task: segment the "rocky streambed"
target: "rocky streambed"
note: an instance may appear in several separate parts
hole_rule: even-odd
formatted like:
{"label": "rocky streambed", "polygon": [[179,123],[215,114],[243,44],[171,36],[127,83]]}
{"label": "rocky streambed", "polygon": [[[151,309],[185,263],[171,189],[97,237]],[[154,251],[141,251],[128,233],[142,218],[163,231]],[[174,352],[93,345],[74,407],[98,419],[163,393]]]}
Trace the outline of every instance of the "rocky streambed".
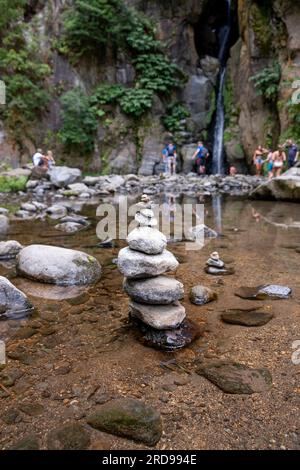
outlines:
{"label": "rocky streambed", "polygon": [[[15,243],[6,246],[12,257],[1,261],[0,274],[27,296],[28,316],[0,318],[0,335],[6,346],[7,365],[0,370],[0,448],[55,449],[141,449],[154,447],[160,449],[299,449],[300,441],[298,411],[300,400],[296,341],[300,340],[299,317],[300,300],[299,265],[300,261],[299,216],[296,204],[264,202],[204,196],[206,224],[217,232],[217,238],[210,239],[201,251],[186,251],[185,243],[173,241],[168,247],[180,263],[175,276],[185,287],[183,303],[187,317],[198,325],[202,335],[185,349],[170,353],[147,347],[147,339],[129,319],[129,300],[122,287],[122,274],[117,270],[116,259],[125,242],[116,240],[103,246],[96,235],[96,210],[100,198],[89,197],[82,202],[78,196],[58,197],[60,210],[48,212],[55,203],[46,190],[42,200],[24,194],[24,204],[38,202],[45,205],[31,219],[16,217],[8,206],[7,224],[3,224],[2,241],[13,240],[23,246],[44,245],[83,252],[102,266],[90,284],[74,285],[45,284],[17,269],[14,257],[22,247]],[[210,254],[217,251],[228,269],[235,267],[230,276],[214,275],[204,272]],[[67,216],[85,221],[77,232],[62,232],[55,227]],[[293,290],[284,290],[285,298],[273,299],[279,288],[261,288],[267,284],[286,286]],[[118,202],[114,192],[109,191],[101,200]],[[41,261],[51,264],[51,249]]]}

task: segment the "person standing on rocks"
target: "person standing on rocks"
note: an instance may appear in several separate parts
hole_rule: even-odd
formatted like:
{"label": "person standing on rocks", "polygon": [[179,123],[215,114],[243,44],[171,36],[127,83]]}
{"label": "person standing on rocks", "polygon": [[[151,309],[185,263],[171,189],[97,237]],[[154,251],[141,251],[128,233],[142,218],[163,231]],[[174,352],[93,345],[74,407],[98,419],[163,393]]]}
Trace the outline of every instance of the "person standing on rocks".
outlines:
{"label": "person standing on rocks", "polygon": [[39,148],[33,156],[32,159],[34,166],[37,167],[43,166],[44,162],[44,155],[42,153],[42,149]]}
{"label": "person standing on rocks", "polygon": [[255,151],[253,157],[253,164],[255,165],[256,169],[256,176],[261,176],[264,162],[264,158],[263,157],[264,155],[269,153],[268,150],[259,145]]}
{"label": "person standing on rocks", "polygon": [[55,166],[55,161],[53,156],[53,152],[50,150],[49,149],[45,158],[47,162],[47,166],[49,170],[50,169],[54,166]]}
{"label": "person standing on rocks", "polygon": [[176,172],[176,168],[177,152],[175,144],[173,142],[169,142],[163,151],[163,156],[165,164],[165,169],[166,173],[170,175],[174,175]]}
{"label": "person standing on rocks", "polygon": [[287,157],[288,165],[288,169],[292,168],[297,162],[299,157],[299,150],[298,146],[294,143],[292,139],[290,139],[283,145],[286,147],[287,151],[288,159]]}
{"label": "person standing on rocks", "polygon": [[280,146],[277,151],[276,150],[273,154],[273,158],[274,172],[276,177],[280,176],[282,172],[284,165],[287,159],[286,158],[286,154],[282,146]]}
{"label": "person standing on rocks", "polygon": [[205,147],[202,141],[200,141],[199,140],[197,149],[193,156],[193,159],[196,159],[196,164],[197,174],[204,175],[206,172],[206,162],[209,155],[208,149]]}

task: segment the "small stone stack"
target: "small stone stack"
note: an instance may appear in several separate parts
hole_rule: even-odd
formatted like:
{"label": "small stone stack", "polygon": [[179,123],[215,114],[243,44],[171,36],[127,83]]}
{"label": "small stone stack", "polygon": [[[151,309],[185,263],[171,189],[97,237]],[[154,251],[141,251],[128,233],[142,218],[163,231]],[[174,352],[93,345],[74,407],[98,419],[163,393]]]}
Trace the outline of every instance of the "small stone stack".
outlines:
{"label": "small stone stack", "polygon": [[221,260],[218,252],[215,252],[211,253],[209,258],[206,263],[205,272],[212,275],[229,275],[234,274],[235,270],[231,267],[226,267],[225,263]]}
{"label": "small stone stack", "polygon": [[148,196],[142,196],[142,201],[137,204],[138,208],[135,218],[138,225],[129,235],[127,239],[129,246],[119,251],[118,264],[119,269],[124,276],[124,289],[131,299],[130,306],[130,313],[132,317],[138,320],[142,327],[147,326],[153,331],[168,330],[181,330],[186,316],[185,309],[178,301],[184,297],[184,285],[177,280],[163,274],[176,270],[179,264],[173,254],[166,249],[167,243],[166,237],[156,228],[157,222]]}

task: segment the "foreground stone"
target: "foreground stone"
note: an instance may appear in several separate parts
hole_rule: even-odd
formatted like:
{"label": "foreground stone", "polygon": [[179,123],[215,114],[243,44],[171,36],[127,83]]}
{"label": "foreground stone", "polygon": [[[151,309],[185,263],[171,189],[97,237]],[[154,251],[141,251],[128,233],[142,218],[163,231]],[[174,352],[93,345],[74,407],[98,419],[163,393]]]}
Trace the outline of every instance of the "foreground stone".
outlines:
{"label": "foreground stone", "polygon": [[47,438],[47,446],[48,450],[85,450],[89,447],[90,443],[90,438],[88,433],[82,425],[74,423],[54,430],[50,432]]}
{"label": "foreground stone", "polygon": [[118,267],[120,271],[125,277],[132,278],[143,278],[157,276],[166,272],[176,270],[179,264],[173,254],[167,250],[165,250],[160,254],[154,256],[135,251],[127,247],[120,250],[118,257]]}
{"label": "foreground stone", "polygon": [[289,287],[278,285],[272,285],[268,284],[264,285],[255,287],[246,287],[244,286],[238,289],[235,293],[235,295],[244,299],[254,300],[258,300],[273,299],[273,300],[280,299],[288,299],[293,291]]}
{"label": "foreground stone", "polygon": [[185,312],[185,308],[178,302],[172,303],[174,304],[164,306],[160,305],[158,306],[154,306],[132,302],[130,304],[130,312],[133,318],[137,318],[147,324],[153,328],[160,330],[174,329],[179,327],[186,316]]}
{"label": "foreground stone", "polygon": [[300,167],[294,167],[289,170],[282,175],[262,184],[252,191],[250,195],[256,199],[272,199],[290,201],[300,201]]}
{"label": "foreground stone", "polygon": [[24,317],[30,313],[34,308],[23,292],[16,288],[9,280],[4,277],[0,276],[0,319],[13,318],[11,319]]}
{"label": "foreground stone", "polygon": [[87,421],[89,425],[98,430],[146,444],[153,447],[160,440],[162,432],[162,426],[160,414],[158,411],[138,400],[129,398],[116,399],[104,404],[87,417]]}
{"label": "foreground stone", "polygon": [[21,250],[17,258],[17,270],[20,275],[36,281],[60,285],[83,285],[95,283],[101,278],[101,267],[99,263],[94,257],[90,256],[83,252],[53,246],[39,245],[32,245]]}
{"label": "foreground stone", "polygon": [[203,305],[217,299],[217,293],[210,289],[210,288],[200,285],[193,287],[190,292],[190,296],[189,297],[191,302],[196,305]]}
{"label": "foreground stone", "polygon": [[239,363],[227,361],[219,361],[201,365],[197,371],[198,375],[202,375],[226,393],[235,394],[249,394],[265,392],[269,390],[272,386],[272,377],[269,371],[264,368],[258,369],[254,369]]}
{"label": "foreground stone", "polygon": [[204,328],[191,320],[185,319],[177,329],[159,330],[149,326],[143,322],[137,319],[133,319],[133,321],[138,327],[139,332],[143,335],[140,338],[141,342],[145,345],[153,348],[170,352],[182,349],[204,334]]}
{"label": "foreground stone", "polygon": [[9,450],[18,450],[22,451],[27,450],[39,450],[39,442],[38,437],[34,434],[30,435],[29,435],[15,443]]}
{"label": "foreground stone", "polygon": [[221,319],[226,323],[245,326],[252,327],[258,326],[262,326],[268,323],[274,316],[274,314],[270,312],[266,312],[260,311],[256,309],[242,310],[238,310],[232,309],[234,310],[228,310],[221,314]]}
{"label": "foreground stone", "polygon": [[165,276],[157,276],[159,277],[142,280],[136,280],[124,279],[124,290],[135,302],[156,305],[163,305],[170,304],[183,298],[184,294],[184,288],[183,284],[176,280]]}
{"label": "foreground stone", "polygon": [[161,254],[164,250],[167,244],[167,239],[164,234],[159,231],[149,227],[139,227],[135,229],[128,235],[127,240],[129,247],[133,250],[139,251],[145,253],[149,255],[154,255]]}
{"label": "foreground stone", "polygon": [[20,252],[23,247],[19,242],[12,240],[11,240],[4,242],[0,242],[0,260],[7,260],[15,258],[19,252]]}
{"label": "foreground stone", "polygon": [[67,187],[68,186],[76,182],[82,178],[82,174],[80,170],[76,168],[62,167],[56,167],[58,166],[51,168],[48,172],[50,179],[51,183],[55,186],[59,188]]}
{"label": "foreground stone", "polygon": [[9,220],[7,216],[5,215],[0,215],[0,233],[4,233],[8,230],[9,226]]}

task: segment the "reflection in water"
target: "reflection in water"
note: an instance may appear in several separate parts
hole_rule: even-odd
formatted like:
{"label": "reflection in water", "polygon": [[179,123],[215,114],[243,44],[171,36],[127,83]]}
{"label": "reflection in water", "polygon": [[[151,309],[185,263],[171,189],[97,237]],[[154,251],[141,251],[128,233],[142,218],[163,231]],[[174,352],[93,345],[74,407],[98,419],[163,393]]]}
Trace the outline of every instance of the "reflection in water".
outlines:
{"label": "reflection in water", "polygon": [[214,220],[215,225],[215,229],[219,235],[222,234],[222,195],[216,195],[212,197],[212,204]]}

